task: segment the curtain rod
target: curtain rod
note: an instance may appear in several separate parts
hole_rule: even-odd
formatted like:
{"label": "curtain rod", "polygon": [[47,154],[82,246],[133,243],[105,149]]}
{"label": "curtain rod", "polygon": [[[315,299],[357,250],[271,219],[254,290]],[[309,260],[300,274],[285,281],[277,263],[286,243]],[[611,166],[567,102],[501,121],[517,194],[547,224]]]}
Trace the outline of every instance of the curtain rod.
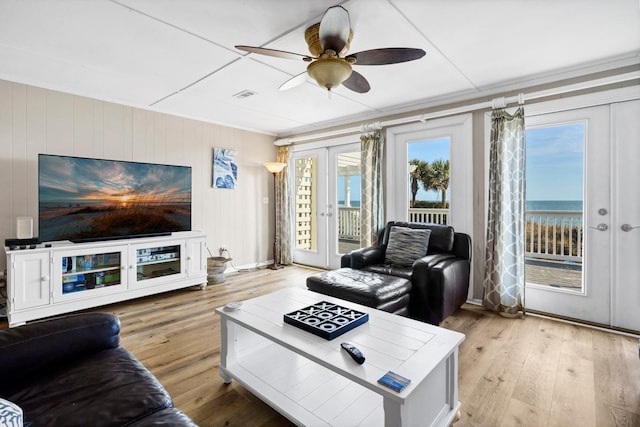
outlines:
{"label": "curtain rod", "polygon": [[538,91],[527,94],[521,93],[517,96],[497,98],[491,101],[486,101],[420,115],[407,117],[358,126],[332,131],[323,132],[297,137],[285,138],[276,140],[274,144],[278,146],[318,139],[323,139],[357,133],[363,133],[366,126],[380,128],[406,124],[419,121],[424,122],[431,119],[470,112],[489,108],[493,108],[494,102],[499,103],[505,102],[503,108],[509,104],[518,103],[522,104],[526,101],[587,89],[623,82],[640,78],[640,70],[628,73],[562,86],[556,88]]}

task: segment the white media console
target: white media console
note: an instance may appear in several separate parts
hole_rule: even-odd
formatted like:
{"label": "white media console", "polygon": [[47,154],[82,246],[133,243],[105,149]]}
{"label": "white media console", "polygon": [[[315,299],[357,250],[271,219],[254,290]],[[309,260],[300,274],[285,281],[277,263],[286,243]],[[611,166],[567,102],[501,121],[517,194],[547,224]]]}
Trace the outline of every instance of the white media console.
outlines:
{"label": "white media console", "polygon": [[7,259],[7,315],[10,328],[28,321],[196,285],[205,287],[207,283],[207,261],[206,236],[199,232],[175,232],[168,236],[137,238],[86,243],[52,242],[12,249],[5,247]]}

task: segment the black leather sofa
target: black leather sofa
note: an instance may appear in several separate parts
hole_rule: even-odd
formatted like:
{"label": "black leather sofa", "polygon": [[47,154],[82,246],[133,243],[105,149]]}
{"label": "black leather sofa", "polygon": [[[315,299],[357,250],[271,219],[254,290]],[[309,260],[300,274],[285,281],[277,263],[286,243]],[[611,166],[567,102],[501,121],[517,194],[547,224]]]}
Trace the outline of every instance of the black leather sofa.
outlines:
{"label": "black leather sofa", "polygon": [[87,313],[67,316],[10,329],[0,330],[0,397],[16,404],[23,410],[24,426],[196,426],[184,413],[174,407],[171,398],[153,375],[131,354],[119,345],[120,322],[116,316],[105,313]]}
{"label": "black leather sofa", "polygon": [[[411,287],[408,305],[408,317],[438,325],[461,306],[466,300],[468,294],[471,262],[471,239],[467,234],[457,232],[450,226],[420,223],[390,221],[380,233],[377,245],[356,250],[344,255],[341,260],[341,267],[408,279],[411,283]],[[385,263],[385,255],[389,241],[390,230],[393,226],[430,230],[426,255],[419,258],[410,265],[401,265]]]}

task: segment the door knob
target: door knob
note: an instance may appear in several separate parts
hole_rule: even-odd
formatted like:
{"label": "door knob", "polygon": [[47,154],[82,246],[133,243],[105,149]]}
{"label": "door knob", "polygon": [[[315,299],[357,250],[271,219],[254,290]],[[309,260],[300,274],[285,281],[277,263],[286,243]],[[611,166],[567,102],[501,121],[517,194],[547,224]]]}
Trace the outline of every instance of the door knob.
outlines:
{"label": "door knob", "polygon": [[624,224],[621,226],[621,230],[625,232],[628,232],[634,229],[640,228],[640,226],[632,226],[628,224]]}
{"label": "door knob", "polygon": [[604,231],[608,230],[608,226],[606,224],[602,223],[600,224],[598,224],[597,227],[590,227],[590,228],[599,230],[600,231]]}

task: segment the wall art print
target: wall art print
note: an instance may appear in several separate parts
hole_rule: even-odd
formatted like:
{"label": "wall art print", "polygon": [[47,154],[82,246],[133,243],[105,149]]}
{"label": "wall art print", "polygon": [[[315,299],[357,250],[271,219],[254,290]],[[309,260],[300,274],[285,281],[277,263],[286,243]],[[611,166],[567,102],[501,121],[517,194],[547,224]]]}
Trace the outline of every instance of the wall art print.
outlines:
{"label": "wall art print", "polygon": [[238,169],[236,161],[236,154],[235,150],[219,148],[214,148],[213,163],[213,179],[212,186],[216,188],[231,189],[235,188],[238,176]]}

